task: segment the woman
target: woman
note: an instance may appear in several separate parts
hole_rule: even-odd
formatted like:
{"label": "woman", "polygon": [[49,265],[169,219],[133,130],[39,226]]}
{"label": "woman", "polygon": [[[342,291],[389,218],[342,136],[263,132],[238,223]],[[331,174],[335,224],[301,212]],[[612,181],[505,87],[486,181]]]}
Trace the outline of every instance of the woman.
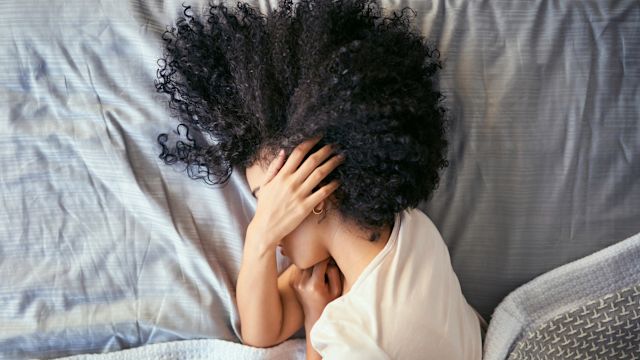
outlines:
{"label": "woman", "polygon": [[[167,133],[157,137],[164,150],[160,157],[170,164],[178,160],[188,164],[189,176],[216,184],[226,182],[234,166],[244,170],[248,186],[257,200],[256,212],[247,229],[242,263],[236,289],[243,344],[268,348],[289,338],[302,327],[306,328],[308,358],[417,359],[481,359],[481,318],[465,300],[450,262],[448,251],[434,224],[415,206],[429,199],[439,183],[439,170],[447,166],[443,95],[435,87],[435,74],[441,66],[436,50],[427,45],[423,38],[412,30],[406,12],[383,18],[375,0],[301,0],[294,6],[290,0],[281,0],[277,10],[264,17],[246,3],[239,3],[234,14],[222,4],[210,6],[206,22],[190,14],[188,6],[174,27],[165,33],[166,50],[156,84],[157,90],[170,95],[169,105],[196,135],[209,134],[214,141],[199,146],[187,135],[193,146],[179,140],[173,150],[166,147]],[[279,246],[293,264],[278,276],[275,252]]]}

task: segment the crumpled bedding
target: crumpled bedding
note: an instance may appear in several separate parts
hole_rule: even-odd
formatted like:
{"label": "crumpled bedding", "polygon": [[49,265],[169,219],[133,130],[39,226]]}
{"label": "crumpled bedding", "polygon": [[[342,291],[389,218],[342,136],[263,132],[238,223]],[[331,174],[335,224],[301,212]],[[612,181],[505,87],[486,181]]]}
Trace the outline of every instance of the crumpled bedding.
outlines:
{"label": "crumpled bedding", "polygon": [[[169,167],[158,158],[157,134],[177,128],[153,82],[162,52],[161,34],[182,10],[182,1],[157,2],[129,0],[43,2],[28,0],[0,3],[0,146],[0,199],[0,359],[52,358],[91,353],[103,353],[174,341],[210,338],[239,343],[239,325],[234,290],[241,259],[244,233],[255,208],[242,171],[235,171],[225,186],[211,186],[188,178],[180,165]],[[640,231],[640,30],[640,4],[636,0],[563,2],[387,0],[380,3],[390,10],[410,6],[417,12],[416,26],[436,43],[445,63],[440,84],[451,110],[449,167],[444,171],[438,192],[420,207],[435,222],[450,250],[452,262],[468,302],[486,318],[508,293],[540,274],[605,247]],[[274,6],[276,1],[254,1],[264,13]],[[200,0],[186,3],[202,9],[208,1]],[[279,271],[290,263],[278,254]]]}
{"label": "crumpled bedding", "polygon": [[521,286],[507,296],[494,311],[484,344],[484,360],[519,359],[587,359],[591,358],[622,359],[638,358],[640,351],[640,232],[611,246],[548,272]]}
{"label": "crumpled bedding", "polygon": [[130,349],[101,354],[84,354],[61,358],[58,360],[155,360],[159,359],[174,360],[257,360],[305,360],[306,343],[304,339],[290,339],[270,348],[257,348],[240,344],[233,342],[215,339],[197,339],[193,340],[172,341],[163,343],[145,345]]}

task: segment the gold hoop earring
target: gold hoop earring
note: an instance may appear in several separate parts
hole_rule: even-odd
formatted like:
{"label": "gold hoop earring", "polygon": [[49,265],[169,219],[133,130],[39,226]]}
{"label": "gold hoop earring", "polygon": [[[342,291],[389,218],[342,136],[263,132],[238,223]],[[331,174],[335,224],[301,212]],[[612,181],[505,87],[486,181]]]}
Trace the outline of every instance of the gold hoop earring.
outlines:
{"label": "gold hoop earring", "polygon": [[321,209],[320,212],[316,212],[316,210],[314,207],[313,212],[314,214],[319,215],[323,213],[324,211],[324,209]]}

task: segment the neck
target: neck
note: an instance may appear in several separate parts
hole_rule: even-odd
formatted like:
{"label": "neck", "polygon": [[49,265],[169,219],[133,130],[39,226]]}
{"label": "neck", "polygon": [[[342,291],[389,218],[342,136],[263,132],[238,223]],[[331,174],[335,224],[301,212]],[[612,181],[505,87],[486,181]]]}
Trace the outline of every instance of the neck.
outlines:
{"label": "neck", "polygon": [[344,276],[343,295],[349,291],[360,275],[370,262],[377,256],[387,243],[390,237],[392,226],[386,225],[381,231],[380,237],[376,240],[372,242],[368,240],[371,232],[355,232],[344,227],[337,226],[333,235],[327,245],[327,249]]}

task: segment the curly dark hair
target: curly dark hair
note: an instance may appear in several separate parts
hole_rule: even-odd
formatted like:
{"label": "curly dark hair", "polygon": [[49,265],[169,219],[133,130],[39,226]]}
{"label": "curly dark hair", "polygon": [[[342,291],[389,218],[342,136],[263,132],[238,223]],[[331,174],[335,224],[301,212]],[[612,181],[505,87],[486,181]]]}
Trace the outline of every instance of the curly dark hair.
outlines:
{"label": "curly dark hair", "polygon": [[[393,222],[397,213],[429,199],[439,182],[439,170],[449,165],[445,157],[448,142],[444,136],[448,113],[443,105],[444,96],[436,87],[436,73],[442,66],[439,52],[412,28],[408,9],[415,17],[415,11],[407,7],[389,17],[383,17],[375,0],[301,0],[294,5],[292,0],[279,0],[278,8],[265,17],[247,3],[238,2],[234,13],[223,4],[209,4],[208,17],[194,15],[190,6],[185,6],[174,27],[169,25],[163,35],[165,50],[158,64],[156,90],[171,96],[168,103],[173,115],[181,121],[176,133],[184,126],[190,144],[179,140],[171,150],[165,144],[169,135],[162,133],[156,138],[162,147],[161,159],[170,164],[180,161],[186,164],[189,176],[213,184],[223,184],[228,180],[234,166],[245,168],[259,161],[262,167],[282,149],[289,155],[298,144],[317,135],[324,135],[307,156],[329,143],[338,145],[337,153],[346,154],[346,161],[329,174],[316,189],[338,178],[342,184],[332,194],[342,218],[352,220],[364,229],[376,229]],[[200,136],[201,146],[188,134],[189,130]],[[208,134],[211,141],[204,140],[203,134]]]}

